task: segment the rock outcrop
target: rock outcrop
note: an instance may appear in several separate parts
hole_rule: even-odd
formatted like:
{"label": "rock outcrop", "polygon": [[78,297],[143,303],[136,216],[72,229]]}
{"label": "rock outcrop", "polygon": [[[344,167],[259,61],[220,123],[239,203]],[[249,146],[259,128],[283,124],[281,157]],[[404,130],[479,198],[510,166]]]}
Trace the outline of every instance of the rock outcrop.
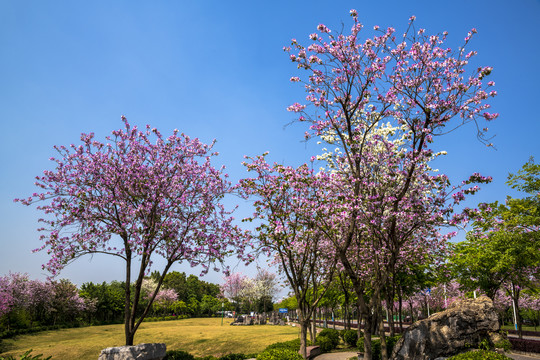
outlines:
{"label": "rock outcrop", "polygon": [[98,360],[162,360],[166,354],[166,345],[163,343],[147,343],[133,346],[129,346],[113,347],[102,350]]}
{"label": "rock outcrop", "polygon": [[491,342],[499,340],[501,336],[499,332],[500,328],[498,316],[489,297],[482,296],[476,299],[469,299],[457,301],[446,310],[435,314],[426,319],[418,321],[407,328],[402,337],[395,345],[391,358],[393,360],[404,360],[408,359],[423,360],[431,360],[441,357],[446,357],[477,348],[479,343],[485,339]]}

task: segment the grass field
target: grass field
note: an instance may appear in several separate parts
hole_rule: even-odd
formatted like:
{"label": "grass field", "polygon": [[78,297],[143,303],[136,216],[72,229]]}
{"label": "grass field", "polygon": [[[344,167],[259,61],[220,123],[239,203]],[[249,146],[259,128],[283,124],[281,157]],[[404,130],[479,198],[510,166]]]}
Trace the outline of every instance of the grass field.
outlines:
{"label": "grass field", "polygon": [[[299,328],[288,326],[274,326],[270,325],[258,326],[230,326],[227,320],[222,327],[220,318],[197,318],[171,321],[143,323],[135,336],[135,344],[159,342],[167,344],[167,350],[185,350],[196,356],[203,356],[210,355],[219,356],[230,353],[242,353],[246,354],[260,352],[267,346],[273,343],[295,339],[299,337]],[[15,338],[2,340],[2,356],[23,354],[26,350],[33,349],[32,354],[52,355],[54,360],[66,360],[81,359],[96,360],[103,348],[124,345],[123,325],[107,325],[79,328],[58,330],[19,336]]]}

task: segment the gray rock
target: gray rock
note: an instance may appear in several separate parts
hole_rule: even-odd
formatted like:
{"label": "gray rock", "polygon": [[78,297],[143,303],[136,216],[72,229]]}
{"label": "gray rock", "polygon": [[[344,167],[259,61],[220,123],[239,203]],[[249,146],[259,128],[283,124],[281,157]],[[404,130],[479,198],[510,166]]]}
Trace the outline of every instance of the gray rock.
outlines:
{"label": "gray rock", "polygon": [[141,344],[133,346],[129,346],[113,347],[102,350],[98,360],[162,360],[166,354],[166,345],[163,343],[148,343],[146,344]]}
{"label": "gray rock", "polygon": [[481,341],[486,339],[492,343],[502,336],[499,333],[500,327],[497,314],[490,299],[484,296],[474,299],[469,299],[457,301],[446,310],[435,314],[426,319],[418,321],[406,329],[401,339],[396,343],[391,358],[393,360],[404,360],[408,359],[423,360],[431,360],[450,356],[476,348]]}

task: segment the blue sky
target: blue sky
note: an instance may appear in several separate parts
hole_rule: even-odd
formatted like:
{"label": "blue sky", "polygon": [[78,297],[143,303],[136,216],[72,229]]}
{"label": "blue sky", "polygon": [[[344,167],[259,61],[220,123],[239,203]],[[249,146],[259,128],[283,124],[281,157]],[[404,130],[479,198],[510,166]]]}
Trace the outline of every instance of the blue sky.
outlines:
{"label": "blue sky", "polygon": [[[33,278],[45,278],[40,265],[48,260],[45,253],[34,254],[30,251],[40,245],[37,232],[39,213],[33,208],[13,203],[14,198],[27,196],[35,191],[33,178],[54,165],[48,158],[54,155],[53,146],[77,143],[81,132],[95,132],[100,139],[121,126],[120,115],[126,115],[130,123],[140,126],[150,124],[169,135],[174,128],[207,142],[217,138],[216,149],[220,152],[219,163],[225,165],[234,182],[246,175],[242,165],[243,155],[256,155],[270,150],[271,160],[294,165],[302,163],[318,152],[315,143],[302,143],[303,126],[284,126],[295,119],[286,106],[305,98],[301,86],[289,82],[289,77],[302,75],[282,50],[294,38],[308,44],[308,36],[320,22],[334,29],[350,27],[349,9],[357,9],[366,28],[392,26],[403,32],[411,15],[416,15],[418,27],[426,28],[428,33],[450,31],[448,46],[457,47],[472,27],[479,30],[469,49],[479,51],[473,66],[486,65],[495,67],[491,76],[499,95],[491,104],[501,117],[489,125],[497,151],[489,149],[476,140],[474,127],[467,126],[439,140],[436,148],[447,150],[448,155],[438,163],[438,168],[456,182],[477,171],[495,180],[467,204],[472,207],[479,201],[503,200],[509,191],[504,183],[508,172],[515,172],[531,156],[539,157],[540,120],[535,108],[540,98],[538,62],[540,55],[540,0],[500,1],[332,1],[102,1],[36,1],[4,0],[0,3],[0,123],[0,149],[3,159],[0,181],[0,275],[11,272],[26,272]],[[112,258],[86,257],[69,266],[61,275],[79,284],[123,279],[123,265]],[[209,274],[205,280],[219,282],[222,274]],[[188,266],[179,265],[172,270],[192,272]]]}

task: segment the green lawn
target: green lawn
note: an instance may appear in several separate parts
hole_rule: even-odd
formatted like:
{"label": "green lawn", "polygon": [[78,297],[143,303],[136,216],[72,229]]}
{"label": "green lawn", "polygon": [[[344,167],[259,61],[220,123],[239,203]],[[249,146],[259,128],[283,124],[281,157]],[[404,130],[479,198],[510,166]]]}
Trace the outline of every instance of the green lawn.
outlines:
{"label": "green lawn", "polygon": [[[171,321],[143,323],[136,334],[135,343],[143,343],[162,342],[166,344],[168,350],[185,350],[196,356],[203,356],[210,355],[219,356],[230,353],[253,353],[262,351],[265,347],[273,343],[295,339],[299,337],[299,328],[288,326],[259,325],[255,326],[230,326],[227,319],[222,327],[220,318],[197,318]],[[107,325],[79,328],[58,330],[20,336],[15,338],[2,340],[2,356],[21,354],[30,349],[34,350],[32,354],[52,355],[54,360],[66,360],[81,359],[96,360],[103,348],[124,345],[123,325]]]}
{"label": "green lawn", "polygon": [[[522,326],[522,330],[525,331],[540,331],[540,327],[528,326]],[[515,330],[515,326],[513,325],[503,325],[505,326],[500,327],[505,330]]]}

